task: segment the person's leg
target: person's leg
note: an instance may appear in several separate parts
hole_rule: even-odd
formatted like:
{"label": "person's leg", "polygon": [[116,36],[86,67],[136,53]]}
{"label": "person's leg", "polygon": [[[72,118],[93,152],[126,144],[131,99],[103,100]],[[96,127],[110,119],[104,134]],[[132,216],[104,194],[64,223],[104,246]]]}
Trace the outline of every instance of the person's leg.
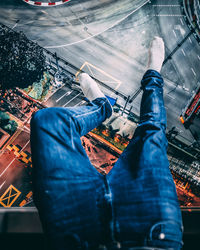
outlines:
{"label": "person's leg", "polygon": [[107,177],[108,183],[110,187],[112,197],[113,217],[113,222],[112,226],[115,240],[122,242],[122,245],[130,244],[130,246],[139,245],[148,245],[163,248],[180,249],[182,237],[182,220],[175,187],[169,168],[169,163],[167,157],[167,140],[165,135],[166,123],[166,114],[163,99],[163,80],[160,74],[154,70],[148,70],[145,74],[141,82],[143,90],[143,94],[141,104],[140,122],[131,141],[120,157]]}
{"label": "person's leg", "polygon": [[95,244],[104,240],[104,224],[101,219],[105,220],[104,216],[101,215],[104,211],[98,207],[102,205],[102,196],[105,192],[104,177],[92,166],[82,145],[80,137],[84,135],[101,123],[112,114],[112,109],[107,99],[102,96],[98,93],[98,97],[86,106],[71,108],[49,108],[38,111],[33,116],[31,122],[31,146],[33,166],[33,175],[34,201],[38,209],[44,230],[49,237],[48,239],[52,248],[57,250],[72,249],[76,249],[87,242]]}

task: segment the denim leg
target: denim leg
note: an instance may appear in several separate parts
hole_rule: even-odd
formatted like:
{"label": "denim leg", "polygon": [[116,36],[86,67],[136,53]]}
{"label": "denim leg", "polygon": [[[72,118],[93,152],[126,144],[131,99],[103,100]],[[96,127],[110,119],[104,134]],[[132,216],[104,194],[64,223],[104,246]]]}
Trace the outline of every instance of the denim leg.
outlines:
{"label": "denim leg", "polygon": [[182,223],[181,214],[177,198],[176,189],[169,168],[169,164],[166,151],[167,149],[167,141],[165,133],[166,125],[166,114],[163,99],[163,80],[161,76],[158,72],[149,69],[145,74],[141,82],[143,90],[140,113],[140,122],[131,141],[118,160],[112,170],[107,176],[107,180],[110,187],[112,196],[113,218],[113,230],[116,240],[126,244],[130,243],[131,246],[136,245],[145,245],[174,249],[180,249],[182,236]]}
{"label": "denim leg", "polygon": [[49,108],[38,111],[33,116],[31,122],[31,144],[33,167],[33,182],[34,200],[39,212],[40,217],[44,230],[48,236],[51,247],[50,249],[62,250],[67,249],[77,249],[84,246],[87,249],[87,242],[94,244],[104,241],[105,230],[104,226],[105,214],[101,215],[104,211],[101,208],[103,201],[102,195],[106,192],[105,184],[105,177],[99,173],[92,165],[81,143],[80,137],[103,122],[105,119],[111,115],[112,111],[111,107],[106,98],[97,98],[86,106],[82,107],[68,108]]}

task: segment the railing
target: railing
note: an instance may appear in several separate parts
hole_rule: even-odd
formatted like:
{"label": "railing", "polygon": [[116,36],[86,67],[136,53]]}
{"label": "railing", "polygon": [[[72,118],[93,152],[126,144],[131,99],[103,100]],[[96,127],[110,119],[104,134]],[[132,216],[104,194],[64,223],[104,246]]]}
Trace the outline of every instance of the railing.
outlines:
{"label": "railing", "polygon": [[199,0],[183,0],[182,5],[182,10],[185,17],[185,20],[188,25],[188,26],[190,29],[190,30],[194,31],[194,35],[197,40],[199,43],[200,45],[200,4]]}

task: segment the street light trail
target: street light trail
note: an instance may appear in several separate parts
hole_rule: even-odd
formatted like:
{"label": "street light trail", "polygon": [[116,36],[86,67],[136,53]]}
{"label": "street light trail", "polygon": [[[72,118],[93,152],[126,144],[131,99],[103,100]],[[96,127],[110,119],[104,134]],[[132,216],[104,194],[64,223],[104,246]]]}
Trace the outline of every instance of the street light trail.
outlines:
{"label": "street light trail", "polygon": [[4,170],[0,175],[0,177],[5,173],[10,166],[15,160],[15,157]]}
{"label": "street light trail", "polygon": [[67,91],[66,93],[61,96],[61,97],[56,100],[56,103],[60,101],[63,97],[70,95],[73,91]]}
{"label": "street light trail", "polygon": [[66,103],[64,103],[66,104],[62,106],[64,107],[68,106],[66,105],[68,104],[73,100],[80,95],[81,95],[81,92],[79,93]]}
{"label": "street light trail", "polygon": [[0,186],[0,190],[2,188],[6,181],[4,181]]}
{"label": "street light trail", "polygon": [[[15,157],[4,170],[0,175],[0,177],[4,174],[11,165],[15,160]],[[30,141],[29,139],[28,141],[23,147],[20,151],[21,151],[27,146]]]}
{"label": "street light trail", "polygon": [[28,140],[28,141],[23,147],[20,151],[21,151],[29,144],[30,140]]}

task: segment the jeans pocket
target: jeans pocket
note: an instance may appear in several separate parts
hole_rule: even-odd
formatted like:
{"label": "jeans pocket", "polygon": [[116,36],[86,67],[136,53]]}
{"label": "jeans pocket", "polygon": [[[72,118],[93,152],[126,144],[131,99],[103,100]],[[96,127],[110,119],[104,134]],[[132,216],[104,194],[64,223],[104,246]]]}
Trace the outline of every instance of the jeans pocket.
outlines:
{"label": "jeans pocket", "polygon": [[179,224],[174,221],[160,221],[162,222],[155,223],[151,228],[149,234],[148,244],[149,246],[158,247],[166,249],[177,249],[175,250],[181,249],[182,245],[183,245],[182,241],[183,227]]}

